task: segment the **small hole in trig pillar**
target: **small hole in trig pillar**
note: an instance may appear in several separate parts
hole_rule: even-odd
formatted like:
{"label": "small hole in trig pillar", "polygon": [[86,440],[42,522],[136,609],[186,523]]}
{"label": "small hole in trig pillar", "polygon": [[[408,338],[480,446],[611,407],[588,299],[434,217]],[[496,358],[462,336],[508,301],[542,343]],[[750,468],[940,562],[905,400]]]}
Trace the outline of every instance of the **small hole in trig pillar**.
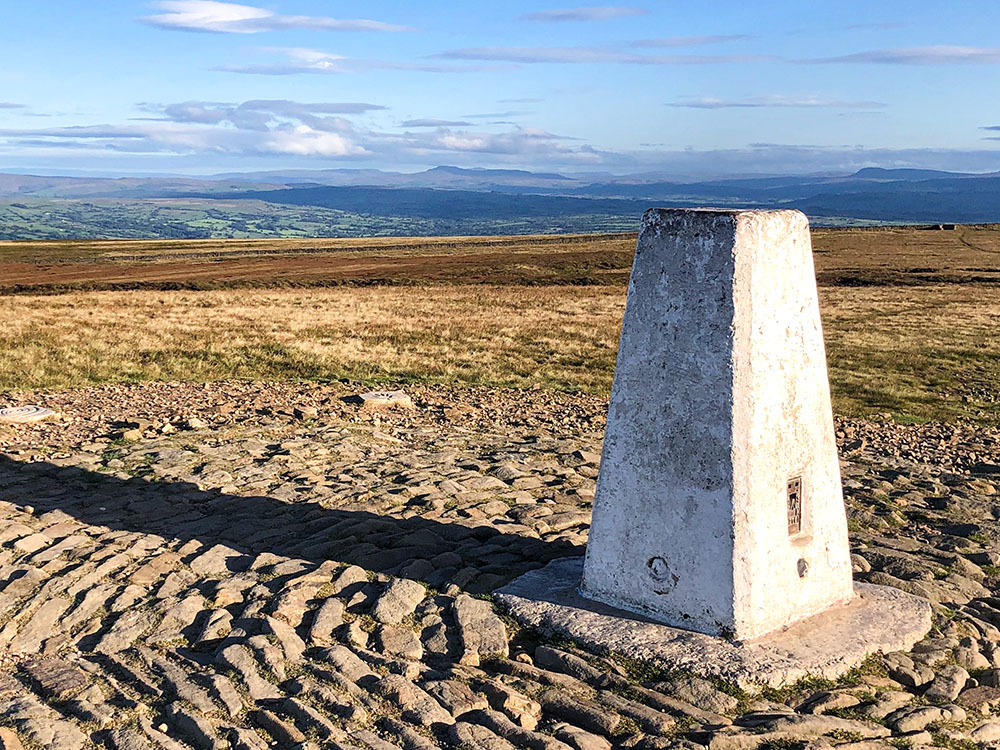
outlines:
{"label": "small hole in trig pillar", "polygon": [[787,487],[788,530],[789,536],[799,534],[802,530],[802,508],[803,504],[802,481],[802,477],[797,477],[787,481]]}

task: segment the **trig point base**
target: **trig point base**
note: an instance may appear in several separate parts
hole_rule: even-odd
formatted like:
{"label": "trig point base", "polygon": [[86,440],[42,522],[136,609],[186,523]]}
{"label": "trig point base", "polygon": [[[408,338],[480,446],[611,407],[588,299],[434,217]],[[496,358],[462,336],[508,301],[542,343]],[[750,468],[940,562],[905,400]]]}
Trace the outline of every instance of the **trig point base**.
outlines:
{"label": "trig point base", "polygon": [[[865,587],[863,596],[855,595],[807,217],[797,211],[649,210],[644,217],[630,280],[586,557],[576,603],[598,603],[653,623],[734,642],[751,642],[795,625],[825,628],[829,641],[817,667],[824,671],[850,667],[834,652],[847,649],[841,636],[863,646],[859,660],[876,649],[908,647],[929,628],[929,605],[902,594]],[[557,579],[571,568],[547,568]],[[727,661],[739,647],[728,642]],[[515,583],[509,594],[524,594]]]}
{"label": "trig point base", "polygon": [[756,640],[742,643],[664,625],[636,614],[615,609],[579,595],[583,557],[556,559],[545,567],[525,574],[496,593],[499,604],[524,626],[547,636],[573,640],[592,653],[607,655],[613,653],[657,665],[667,671],[678,670],[727,681],[749,691],[786,685],[808,676],[836,679],[875,653],[910,649],[931,628],[931,608],[927,601],[893,588],[858,583],[852,603],[831,609]]}

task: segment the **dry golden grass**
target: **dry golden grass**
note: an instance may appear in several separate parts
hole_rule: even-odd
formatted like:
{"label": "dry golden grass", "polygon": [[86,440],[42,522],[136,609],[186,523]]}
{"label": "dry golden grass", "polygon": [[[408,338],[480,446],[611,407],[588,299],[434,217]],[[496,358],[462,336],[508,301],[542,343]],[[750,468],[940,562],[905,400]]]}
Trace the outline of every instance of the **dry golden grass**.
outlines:
{"label": "dry golden grass", "polygon": [[914,420],[967,418],[996,424],[1000,416],[1000,302],[995,285],[947,284],[917,287],[820,288],[820,296],[835,410],[842,414],[865,415],[875,412],[891,412],[900,418]]}
{"label": "dry golden grass", "polygon": [[172,292],[95,292],[45,296],[0,296],[0,386],[57,388],[114,380],[177,379],[201,381],[229,377],[264,378],[353,378],[476,382],[526,386],[539,382],[555,387],[599,391],[608,387],[623,298],[620,288],[453,286],[303,290]]}
{"label": "dry golden grass", "polygon": [[[609,390],[625,293],[621,286],[437,286],[273,290],[81,292],[52,296],[0,296],[0,388],[60,388],[110,381],[160,379],[202,381],[222,378],[408,380],[483,383],[525,387],[534,385],[602,393]],[[990,286],[952,284],[914,287],[821,288],[821,299],[836,412],[852,416],[888,411],[907,420],[970,418],[995,421],[1000,414],[1000,339],[994,334],[1000,321],[1000,303]]]}

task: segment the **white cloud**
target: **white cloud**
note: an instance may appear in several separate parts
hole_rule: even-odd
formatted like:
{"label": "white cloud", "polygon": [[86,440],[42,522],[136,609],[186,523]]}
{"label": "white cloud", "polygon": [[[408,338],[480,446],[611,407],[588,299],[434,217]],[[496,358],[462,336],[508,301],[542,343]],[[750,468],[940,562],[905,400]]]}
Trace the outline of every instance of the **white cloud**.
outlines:
{"label": "white cloud", "polygon": [[358,114],[387,108],[380,105],[356,102],[329,102],[305,103],[288,100],[251,100],[238,104],[192,100],[164,105],[147,103],[139,104],[141,109],[159,117],[140,118],[137,123],[124,125],[104,125],[0,131],[0,138],[30,138],[36,144],[40,142],[74,144],[86,148],[98,147],[119,151],[144,152],[320,155],[333,157],[366,155],[368,151],[359,142],[359,134],[353,123],[338,114]]}
{"label": "white cloud", "polygon": [[366,149],[351,143],[343,135],[327,132],[318,132],[306,125],[302,124],[287,129],[283,128],[273,131],[263,145],[263,150],[274,153],[300,155],[300,156],[317,155],[330,157],[345,156],[355,156],[369,153]]}
{"label": "white cloud", "polygon": [[694,55],[643,55],[626,52],[607,47],[479,47],[451,50],[432,55],[436,58],[493,61],[528,64],[533,63],[614,63],[648,65],[700,65],[757,62],[778,59],[770,55],[724,55],[716,56]]}
{"label": "white cloud", "polygon": [[556,161],[566,164],[590,165],[600,163],[601,157],[590,147],[569,146],[561,142],[573,139],[550,133],[541,129],[528,127],[517,127],[509,131],[497,133],[442,129],[416,137],[411,137],[401,144],[405,153],[410,154],[420,153],[435,154],[444,157],[449,154],[477,154],[505,160],[510,159],[541,163]]}
{"label": "white cloud", "polygon": [[398,32],[417,31],[410,27],[363,19],[346,20],[323,17],[280,15],[272,11],[252,6],[211,0],[164,0],[153,5],[166,12],[137,19],[144,23],[164,29],[223,33],[247,34],[292,29],[308,29],[312,30]]}
{"label": "white cloud", "polygon": [[805,59],[797,62],[814,64],[843,63],[919,65],[968,64],[1000,64],[1000,48],[984,48],[944,45],[894,49],[879,49],[833,57]]}
{"label": "white cloud", "polygon": [[8,144],[103,150],[136,153],[263,155],[288,154],[292,155],[361,156],[367,153],[366,149],[352,140],[350,132],[344,134],[320,130],[305,124],[280,124],[261,131],[229,127],[166,122],[153,122],[127,126],[112,125],[24,130],[0,129],[0,141],[7,140]]}
{"label": "white cloud", "polygon": [[509,69],[511,66],[489,65],[467,65],[414,63],[372,59],[351,58],[310,48],[286,47],[264,47],[258,51],[283,56],[283,61],[243,65],[230,64],[219,66],[215,70],[245,74],[270,75],[317,74],[351,74],[383,69],[437,73],[459,73],[493,71]]}
{"label": "white cloud", "polygon": [[686,97],[666,105],[670,107],[704,109],[744,108],[824,108],[847,109],[880,109],[886,107],[884,103],[873,101],[856,101],[834,100],[813,96],[796,96],[775,94],[738,99],[724,99],[709,97]]}
{"label": "white cloud", "polygon": [[0,102],[0,109],[20,109],[25,107],[25,105],[16,103],[8,102]]}
{"label": "white cloud", "polygon": [[597,6],[576,8],[549,10],[524,14],[519,17],[523,20],[553,22],[610,20],[620,18],[644,15],[649,11],[642,8],[618,6]]}

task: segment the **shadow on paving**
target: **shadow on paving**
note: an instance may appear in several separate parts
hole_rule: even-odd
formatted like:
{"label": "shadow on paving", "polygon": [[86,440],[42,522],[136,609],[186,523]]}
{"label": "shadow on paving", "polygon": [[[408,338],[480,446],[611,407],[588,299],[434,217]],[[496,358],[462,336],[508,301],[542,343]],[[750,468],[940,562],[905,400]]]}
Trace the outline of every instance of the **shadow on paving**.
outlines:
{"label": "shadow on paving", "polygon": [[583,547],[564,540],[546,541],[517,533],[505,533],[489,523],[471,526],[414,516],[405,518],[365,511],[332,509],[310,501],[288,503],[264,496],[237,496],[201,489],[191,483],[151,481],[141,478],[123,479],[75,467],[64,467],[45,462],[22,463],[0,455],[0,500],[35,507],[35,516],[58,510],[86,525],[159,536],[182,544],[195,539],[203,545],[200,551],[221,543],[248,556],[227,560],[232,573],[247,569],[258,555],[266,553],[320,563],[331,560],[357,565],[371,571],[413,578],[439,589],[451,582],[472,593],[487,593],[529,570],[537,568],[555,558],[583,554]]}

